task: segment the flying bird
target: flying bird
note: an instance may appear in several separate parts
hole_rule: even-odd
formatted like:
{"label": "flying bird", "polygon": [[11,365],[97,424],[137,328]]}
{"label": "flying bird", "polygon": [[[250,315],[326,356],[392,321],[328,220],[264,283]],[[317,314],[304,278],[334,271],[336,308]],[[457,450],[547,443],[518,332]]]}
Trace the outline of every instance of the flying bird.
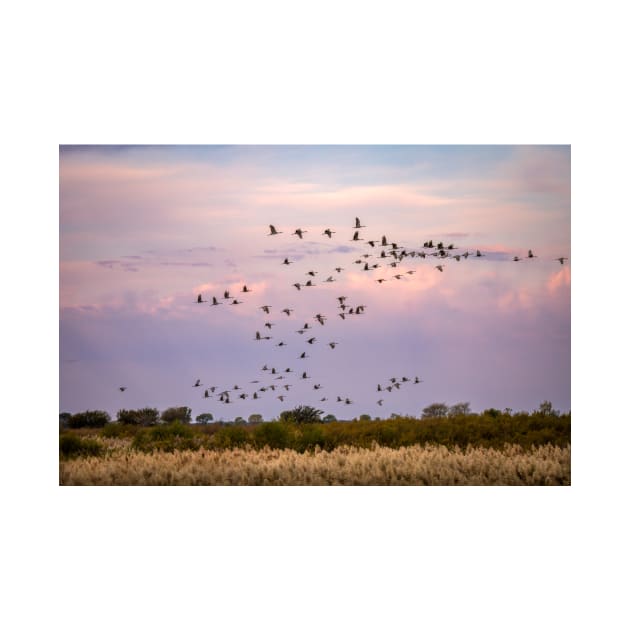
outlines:
{"label": "flying bird", "polygon": [[307,233],[307,231],[299,228],[298,229],[297,228],[293,234],[294,235],[298,235],[300,239],[302,239],[304,233]]}
{"label": "flying bird", "polygon": [[244,285],[242,289],[242,292],[247,293],[247,292],[251,292],[251,289],[248,289],[246,285]]}
{"label": "flying bird", "polygon": [[262,309],[266,314],[269,314],[270,313],[269,309],[272,307],[268,305],[265,305],[258,308]]}
{"label": "flying bird", "polygon": [[327,235],[330,239],[332,236],[332,234],[337,233],[331,230],[332,229],[327,228],[323,233],[322,235]]}
{"label": "flying bird", "polygon": [[213,296],[212,301],[213,299],[211,306],[220,305],[221,303],[217,301],[216,297]]}
{"label": "flying bird", "polygon": [[283,233],[278,231],[277,231],[275,227],[273,225],[269,225],[270,231],[271,232],[267,235],[275,235]]}
{"label": "flying bird", "polygon": [[333,350],[338,344],[338,342],[329,342],[328,346],[329,345]]}
{"label": "flying bird", "polygon": [[200,379],[197,379],[194,385],[192,386],[195,387],[199,387],[201,383],[200,384]]}
{"label": "flying bird", "polygon": [[355,231],[353,238],[352,237],[351,241],[354,242],[361,240],[365,240],[360,238],[359,237],[359,232],[357,231]]}
{"label": "flying bird", "polygon": [[284,313],[286,313],[287,316],[290,316],[291,312],[295,309],[292,309],[286,308],[281,311]]}
{"label": "flying bird", "polygon": [[288,258],[285,258],[282,264],[287,265],[292,264],[292,261],[289,261]]}
{"label": "flying bird", "polygon": [[562,266],[565,263],[563,262],[569,259],[566,257],[560,257],[556,259],[555,260],[559,261]]}
{"label": "flying bird", "polygon": [[122,386],[118,388],[120,389],[119,390],[122,392],[124,392],[127,388],[126,386]]}
{"label": "flying bird", "polygon": [[353,226],[357,229],[362,228],[368,227],[360,224],[360,219],[357,217],[355,217],[355,226]]}
{"label": "flying bird", "polygon": [[201,294],[199,294],[197,298],[197,303],[202,303],[207,301],[205,300],[203,300]]}

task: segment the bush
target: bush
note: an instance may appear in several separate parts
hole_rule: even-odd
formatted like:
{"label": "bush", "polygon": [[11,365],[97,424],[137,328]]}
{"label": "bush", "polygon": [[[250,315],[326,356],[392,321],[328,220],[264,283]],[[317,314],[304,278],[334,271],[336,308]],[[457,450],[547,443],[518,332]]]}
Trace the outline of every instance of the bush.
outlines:
{"label": "bush", "polygon": [[159,411],[155,408],[142,408],[144,409],[132,410],[121,409],[117,412],[117,421],[122,424],[149,426],[157,424],[159,417]]}
{"label": "bush", "polygon": [[71,414],[67,412],[63,412],[59,414],[59,425],[60,429],[65,429],[69,427],[69,421],[72,415],[73,414]]}
{"label": "bush", "polygon": [[178,422],[187,424],[191,422],[191,414],[192,410],[185,406],[181,407],[172,407],[168,408],[162,412],[161,417],[161,422],[166,423]]}
{"label": "bush", "polygon": [[146,452],[150,452],[156,450],[171,452],[175,450],[197,450],[201,445],[201,437],[196,437],[192,428],[178,421],[174,421],[165,425],[157,425],[153,427],[140,430],[136,435],[132,443],[133,448]]}
{"label": "bush", "polygon": [[62,434],[59,440],[59,448],[60,458],[66,459],[75,457],[100,456],[104,454],[105,449],[100,443],[93,439],[80,437],[72,434]]}
{"label": "bush", "polygon": [[111,421],[111,417],[106,411],[94,410],[92,411],[88,410],[72,415],[68,420],[68,428],[81,428],[85,427],[94,428],[99,428],[104,426]]}
{"label": "bush", "polygon": [[280,422],[297,424],[316,423],[321,422],[320,416],[324,412],[309,406],[298,406],[291,410],[283,411],[280,415]]}
{"label": "bush", "polygon": [[227,426],[222,428],[214,434],[213,445],[219,448],[232,448],[241,447],[250,442],[250,437],[248,431],[241,426]]}
{"label": "bush", "polygon": [[292,433],[291,428],[288,424],[280,422],[266,422],[259,425],[255,428],[253,436],[254,442],[258,447],[267,446],[280,449],[290,447],[292,440]]}
{"label": "bush", "polygon": [[110,422],[100,430],[100,436],[111,438],[118,438],[131,437],[135,436],[141,427],[139,425],[123,424],[119,422]]}

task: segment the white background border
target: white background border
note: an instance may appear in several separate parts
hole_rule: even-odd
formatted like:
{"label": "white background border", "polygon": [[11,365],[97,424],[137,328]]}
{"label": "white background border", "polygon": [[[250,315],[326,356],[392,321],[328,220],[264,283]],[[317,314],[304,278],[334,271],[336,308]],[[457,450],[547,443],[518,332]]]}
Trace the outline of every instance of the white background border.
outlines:
{"label": "white background border", "polygon": [[[623,627],[629,623],[622,590],[628,559],[626,500],[627,406],[619,400],[626,387],[625,281],[621,277],[627,203],[628,98],[624,90],[628,40],[620,3],[603,2],[588,10],[571,3],[269,2],[192,2],[16,3],[3,9],[1,50],[4,61],[2,202],[4,230],[6,384],[10,396],[2,461],[4,493],[3,569],[5,588],[4,627],[123,628],[417,628],[494,628]],[[572,289],[573,484],[572,488],[287,488],[59,488],[57,472],[58,330],[58,145],[73,143],[467,143],[572,144]]]}

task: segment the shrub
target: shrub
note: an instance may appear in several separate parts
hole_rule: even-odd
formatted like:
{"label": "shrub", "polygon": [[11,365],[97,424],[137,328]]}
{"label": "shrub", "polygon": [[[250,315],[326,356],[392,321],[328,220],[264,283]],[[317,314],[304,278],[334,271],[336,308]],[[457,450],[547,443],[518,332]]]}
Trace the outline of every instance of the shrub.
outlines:
{"label": "shrub", "polygon": [[123,424],[119,422],[110,422],[101,429],[100,434],[101,436],[111,438],[119,438],[135,436],[141,427],[139,425]]}
{"label": "shrub", "polygon": [[304,452],[306,450],[312,450],[317,446],[323,449],[326,445],[326,439],[323,427],[316,424],[306,424],[301,427],[294,440],[294,448],[300,452]]}
{"label": "shrub", "polygon": [[266,422],[259,425],[255,428],[253,438],[256,445],[260,447],[267,446],[280,449],[285,448],[289,448],[292,440],[292,433],[291,428],[288,424],[280,422]]}
{"label": "shrub", "polygon": [[136,435],[132,443],[133,448],[146,452],[157,450],[172,452],[175,450],[197,450],[201,445],[201,439],[195,437],[195,433],[192,428],[178,421],[174,421],[164,425],[157,425],[153,427],[140,430]]}
{"label": "shrub", "polygon": [[217,448],[227,448],[242,447],[250,441],[250,437],[248,431],[241,426],[227,426],[222,428],[214,434],[213,443]]}
{"label": "shrub", "polygon": [[84,438],[71,434],[62,434],[59,440],[59,452],[61,458],[72,458],[82,456],[100,456],[104,453],[105,449],[98,441],[88,438]]}
{"label": "shrub", "polygon": [[279,422],[299,424],[314,423],[321,422],[320,416],[324,412],[309,406],[298,406],[291,410],[283,411],[280,415]]}
{"label": "shrub", "polygon": [[161,417],[161,422],[166,423],[178,422],[187,424],[191,422],[191,414],[192,410],[185,406],[181,407],[172,407],[168,408],[162,412]]}
{"label": "shrub", "polygon": [[94,428],[99,428],[104,426],[111,421],[111,417],[107,412],[98,410],[89,410],[77,413],[72,415],[68,420],[68,428],[81,428],[85,427]]}
{"label": "shrub", "polygon": [[159,413],[156,408],[142,408],[144,409],[132,410],[121,409],[117,412],[117,421],[122,424],[138,425],[145,426],[152,426],[158,423]]}
{"label": "shrub", "polygon": [[248,423],[253,424],[258,424],[263,422],[263,416],[260,414],[251,414],[248,419]]}
{"label": "shrub", "polygon": [[69,421],[72,415],[73,414],[71,414],[67,412],[63,412],[59,414],[59,425],[60,429],[64,429],[69,427]]}

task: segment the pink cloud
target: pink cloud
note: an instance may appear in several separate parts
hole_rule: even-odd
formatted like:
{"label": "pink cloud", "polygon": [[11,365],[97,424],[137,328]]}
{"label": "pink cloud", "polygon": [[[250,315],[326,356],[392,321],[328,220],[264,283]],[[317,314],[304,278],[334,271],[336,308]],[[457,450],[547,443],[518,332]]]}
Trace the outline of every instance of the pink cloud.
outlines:
{"label": "pink cloud", "polygon": [[558,292],[562,288],[571,286],[571,276],[570,267],[564,265],[560,270],[550,275],[546,284],[547,291],[551,294]]}

